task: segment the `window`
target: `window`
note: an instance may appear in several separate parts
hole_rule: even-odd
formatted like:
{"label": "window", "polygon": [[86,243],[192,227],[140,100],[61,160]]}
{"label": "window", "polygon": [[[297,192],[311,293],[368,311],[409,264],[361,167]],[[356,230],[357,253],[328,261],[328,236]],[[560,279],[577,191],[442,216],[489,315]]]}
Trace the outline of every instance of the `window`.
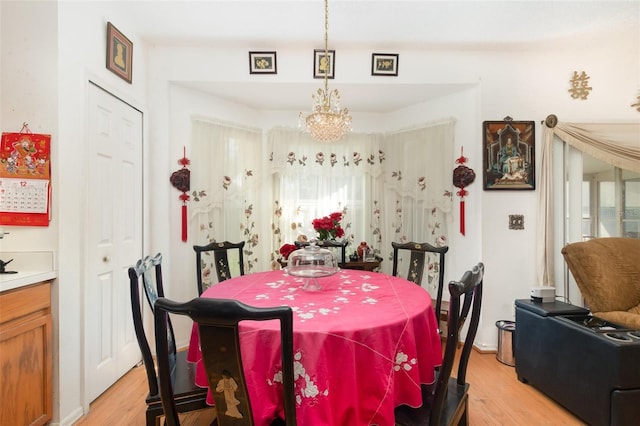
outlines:
{"label": "window", "polygon": [[[564,243],[603,237],[623,237],[640,238],[640,174],[618,168],[597,160],[570,147],[565,147],[565,186],[564,208],[565,216]],[[564,261],[561,257],[556,264],[564,269],[564,294],[573,304],[580,304],[581,294],[565,265]]]}
{"label": "window", "polygon": [[[366,241],[375,252],[385,258],[391,258],[391,241],[419,241],[439,245],[447,244],[446,215],[451,214],[452,192],[450,168],[453,163],[453,138],[454,122],[450,120],[392,134],[350,134],[342,140],[330,144],[313,141],[297,129],[275,128],[265,133],[260,130],[196,119],[193,123],[192,191],[205,191],[206,195],[190,205],[192,230],[200,245],[213,240],[245,241],[245,273],[279,267],[279,248],[284,244],[292,244],[302,233],[310,239],[316,237],[311,220],[338,211],[343,212],[342,226],[351,243],[347,253],[353,253],[360,241]],[[383,269],[391,270],[391,265],[382,264]]]}
{"label": "window", "polygon": [[640,174],[616,168],[583,154],[582,211],[582,238],[587,239],[597,237],[625,237],[640,238]]}

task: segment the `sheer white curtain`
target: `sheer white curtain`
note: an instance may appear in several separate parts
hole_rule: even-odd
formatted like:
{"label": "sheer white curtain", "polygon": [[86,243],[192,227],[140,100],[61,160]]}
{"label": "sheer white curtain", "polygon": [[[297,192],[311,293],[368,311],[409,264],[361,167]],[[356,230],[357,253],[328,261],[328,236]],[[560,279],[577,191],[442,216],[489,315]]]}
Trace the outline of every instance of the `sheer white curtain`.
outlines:
{"label": "sheer white curtain", "polygon": [[195,118],[192,122],[191,195],[192,227],[191,234],[196,236],[195,244],[206,244],[212,241],[221,241],[228,240],[234,242],[245,241],[245,272],[254,272],[259,261],[260,241],[255,209],[260,199],[264,178],[262,147],[262,131],[258,129],[244,128],[225,123],[218,123]]}
{"label": "sheer white curtain", "polygon": [[308,136],[295,129],[275,128],[268,132],[268,145],[272,154],[270,176],[273,187],[273,248],[275,252],[285,243],[292,244],[300,234],[310,238],[317,237],[311,221],[337,211],[343,212],[342,226],[345,230],[345,235],[351,242],[348,252],[353,252],[357,246],[352,243],[365,240],[375,249],[380,250],[380,242],[377,238],[373,239],[376,213],[375,205],[381,201],[381,187],[380,182],[385,153],[381,151],[382,134],[350,134],[340,141],[327,143],[314,141]]}
{"label": "sheer white curtain", "polygon": [[[554,234],[554,227],[553,218],[555,207],[553,201],[553,142],[555,137],[579,150],[616,167],[640,173],[640,123],[568,123],[558,122],[554,125],[545,125],[543,131],[538,210],[538,234],[540,238],[537,244],[537,268],[538,282],[544,286],[555,286],[554,271],[554,258],[555,248],[559,245]],[[551,116],[546,121],[552,123],[557,120],[550,120]]]}
{"label": "sheer white curtain", "polygon": [[[248,273],[278,267],[279,249],[285,243],[292,244],[301,233],[312,239],[317,235],[311,224],[313,219],[338,211],[344,214],[342,225],[351,244],[347,253],[354,252],[360,241],[365,241],[384,259],[383,270],[391,273],[391,241],[417,241],[440,245],[447,244],[447,223],[451,220],[454,120],[427,124],[419,128],[387,134],[350,134],[339,142],[318,143],[297,129],[277,128],[268,131],[265,141],[261,130],[195,118],[193,122],[192,175],[192,235],[198,235],[198,245],[215,240],[245,241],[245,269]],[[435,259],[429,266],[429,283],[440,267]]]}
{"label": "sheer white curtain", "polygon": [[[448,226],[452,218],[452,171],[454,167],[454,139],[455,121],[451,119],[443,122],[430,123],[412,130],[400,131],[387,135],[383,144],[387,160],[384,165],[383,228],[383,243],[385,257],[389,260],[389,269],[392,258],[391,241],[406,242],[410,241],[427,242],[436,246],[448,245]],[[435,289],[439,268],[439,259],[432,255],[425,273],[427,279],[422,281],[431,289]],[[404,259],[400,259],[400,270],[409,266],[403,264]]]}

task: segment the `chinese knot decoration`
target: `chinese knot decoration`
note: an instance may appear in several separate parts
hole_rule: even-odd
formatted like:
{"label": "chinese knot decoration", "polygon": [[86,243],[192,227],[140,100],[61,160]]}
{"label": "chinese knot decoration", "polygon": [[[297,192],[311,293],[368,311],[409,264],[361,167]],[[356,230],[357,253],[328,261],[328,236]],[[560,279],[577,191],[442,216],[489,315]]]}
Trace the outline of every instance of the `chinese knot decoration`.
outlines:
{"label": "chinese knot decoration", "polygon": [[177,171],[172,173],[170,180],[171,184],[180,191],[183,193],[178,197],[182,202],[182,216],[181,235],[183,243],[187,241],[187,207],[186,203],[191,197],[187,194],[190,190],[190,170],[186,167],[190,164],[190,160],[186,156],[186,148],[183,148],[183,157],[177,163],[183,167]]}
{"label": "chinese knot decoration", "polygon": [[335,212],[327,216],[320,218],[313,219],[312,225],[317,233],[318,231],[318,240],[326,240],[338,238],[344,236],[344,230],[339,223],[342,219],[342,212]]}
{"label": "chinese knot decoration", "polygon": [[456,193],[460,198],[460,233],[465,236],[465,205],[464,198],[469,192],[464,188],[474,182],[476,176],[474,171],[470,168],[464,165],[469,160],[463,156],[463,148],[461,148],[461,156],[455,160],[456,164],[460,164],[453,170],[453,185],[460,189]]}

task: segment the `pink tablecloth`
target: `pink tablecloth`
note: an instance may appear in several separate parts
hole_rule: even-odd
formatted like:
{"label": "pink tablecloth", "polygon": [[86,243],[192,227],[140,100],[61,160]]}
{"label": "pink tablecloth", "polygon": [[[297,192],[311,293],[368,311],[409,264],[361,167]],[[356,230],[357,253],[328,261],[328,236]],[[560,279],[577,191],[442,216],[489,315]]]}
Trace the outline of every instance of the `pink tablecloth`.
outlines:
{"label": "pink tablecloth", "polygon": [[[394,425],[394,407],[402,404],[421,405],[420,383],[434,383],[434,368],[442,362],[440,339],[430,295],[422,288],[403,279],[379,273],[354,270],[342,270],[336,274],[319,280],[324,289],[315,293],[301,290],[303,280],[278,271],[251,274],[225,281],[206,290],[201,297],[236,299],[253,306],[289,305],[294,309],[294,336],[295,386],[298,424],[304,426],[381,425]],[[247,322],[241,324],[241,348],[251,401],[257,425],[267,425],[282,409],[282,400],[272,385],[278,380],[281,369],[278,359],[280,350],[277,321]],[[204,388],[208,386],[200,355],[197,334],[194,330],[189,351],[189,361],[198,362],[196,383]]]}

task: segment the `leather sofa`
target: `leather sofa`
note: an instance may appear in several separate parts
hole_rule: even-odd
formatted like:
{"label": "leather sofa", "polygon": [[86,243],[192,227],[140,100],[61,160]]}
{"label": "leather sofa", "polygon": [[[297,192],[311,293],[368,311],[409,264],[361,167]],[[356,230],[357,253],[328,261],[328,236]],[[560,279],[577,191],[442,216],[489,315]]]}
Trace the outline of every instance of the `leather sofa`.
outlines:
{"label": "leather sofa", "polygon": [[639,423],[640,416],[640,332],[604,321],[590,315],[586,309],[558,301],[550,303],[536,303],[529,300],[516,300],[516,326],[514,344],[516,371],[519,380],[538,389],[592,426],[625,426]]}

